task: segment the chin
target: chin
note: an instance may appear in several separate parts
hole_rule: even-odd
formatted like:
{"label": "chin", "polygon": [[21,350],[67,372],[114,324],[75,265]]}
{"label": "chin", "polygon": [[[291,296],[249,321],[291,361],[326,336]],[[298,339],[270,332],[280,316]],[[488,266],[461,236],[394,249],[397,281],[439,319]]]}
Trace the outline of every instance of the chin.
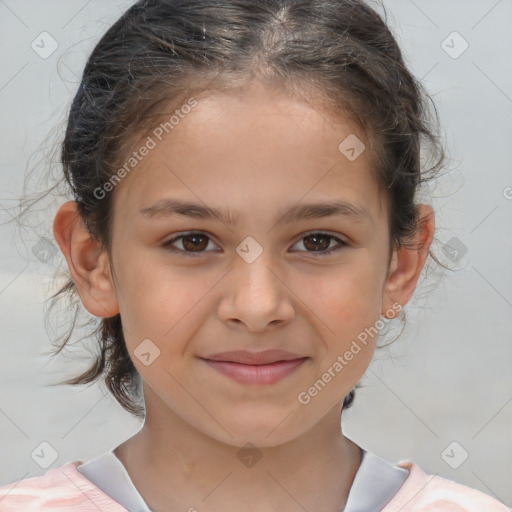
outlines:
{"label": "chin", "polygon": [[304,427],[304,422],[300,421],[296,424],[292,424],[289,420],[294,414],[282,413],[274,417],[267,416],[266,420],[256,416],[252,418],[246,418],[246,421],[239,420],[235,422],[221,423],[229,433],[220,427],[216,431],[216,435],[212,433],[209,435],[224,443],[239,448],[243,448],[252,445],[262,448],[270,448],[282,445],[292,441],[305,433],[308,429]]}

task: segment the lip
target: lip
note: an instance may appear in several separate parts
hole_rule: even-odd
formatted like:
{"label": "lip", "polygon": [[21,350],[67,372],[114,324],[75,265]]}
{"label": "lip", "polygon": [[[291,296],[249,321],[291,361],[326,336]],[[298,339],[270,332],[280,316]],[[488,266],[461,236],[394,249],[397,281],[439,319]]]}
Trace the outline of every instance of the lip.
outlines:
{"label": "lip", "polygon": [[301,366],[310,357],[301,357],[303,358],[283,360],[265,364],[247,364],[229,361],[203,359],[208,365],[222,374],[240,383],[249,384],[270,385],[278,382],[291,374]]}
{"label": "lip", "polygon": [[281,361],[288,361],[305,358],[305,356],[283,350],[274,349],[271,349],[259,352],[251,352],[244,350],[240,350],[218,353],[209,355],[203,358],[212,361],[219,361],[237,363],[248,365],[265,365]]}

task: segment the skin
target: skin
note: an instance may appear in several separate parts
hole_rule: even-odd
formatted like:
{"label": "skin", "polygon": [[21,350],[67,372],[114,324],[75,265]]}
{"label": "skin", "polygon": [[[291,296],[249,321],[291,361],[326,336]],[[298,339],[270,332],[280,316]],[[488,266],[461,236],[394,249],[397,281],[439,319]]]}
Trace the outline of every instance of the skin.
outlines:
{"label": "skin", "polygon": [[[372,338],[307,405],[298,402],[298,393],[308,390],[349,347],[360,333],[410,299],[426,259],[435,228],[432,207],[420,204],[421,227],[413,238],[419,249],[395,249],[388,268],[389,239],[386,210],[387,204],[370,171],[370,149],[351,162],[337,148],[350,133],[363,137],[343,116],[328,116],[309,102],[255,82],[239,93],[198,95],[198,104],[138,165],[115,189],[111,261],[85,230],[72,200],[61,206],[54,220],[54,232],[86,309],[98,318],[121,314],[127,347],[144,382],[146,418],[141,431],[114,450],[152,510],[196,510],[224,511],[236,504],[254,512],[314,510],[320,512],[341,511],[361,460],[361,448],[344,436],[339,425],[343,398],[363,376],[373,356],[377,337]],[[215,352],[244,349],[255,352],[278,347],[310,358],[292,374],[273,385],[240,384],[220,374],[199,359]],[[216,208],[228,208],[239,223],[231,226],[220,221],[166,216],[147,218],[137,212],[165,197],[194,201]],[[336,199],[363,206],[370,213],[366,221],[340,216],[276,223],[278,213],[298,203],[325,202]],[[171,251],[162,245],[187,231],[203,231],[198,257]],[[142,340],[150,338],[161,354],[147,367],[133,353]],[[250,264],[238,255],[235,248],[250,235],[264,251]],[[236,453],[249,442],[261,457],[251,468],[243,464]],[[191,239],[174,241],[175,249],[194,251]],[[350,244],[325,257],[320,252],[338,245],[337,238]],[[325,230],[334,238],[316,241],[304,237]]]}

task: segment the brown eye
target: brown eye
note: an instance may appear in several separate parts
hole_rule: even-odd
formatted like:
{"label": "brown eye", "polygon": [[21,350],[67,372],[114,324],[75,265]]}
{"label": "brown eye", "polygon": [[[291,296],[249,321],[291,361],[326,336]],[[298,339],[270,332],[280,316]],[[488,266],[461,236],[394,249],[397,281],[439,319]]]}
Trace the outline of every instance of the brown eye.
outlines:
{"label": "brown eye", "polygon": [[327,235],[321,234],[315,234],[304,237],[305,242],[304,244],[306,248],[316,251],[317,250],[321,251],[329,248],[331,237]]}
{"label": "brown eye", "polygon": [[[212,252],[204,250],[208,247],[209,242],[213,243],[205,233],[196,232],[183,234],[168,241],[163,244],[164,247],[172,252],[179,252],[189,256],[198,256],[205,252]],[[181,247],[173,245],[178,243]]]}
{"label": "brown eye", "polygon": [[207,240],[209,239],[204,235],[200,234],[194,234],[192,235],[186,235],[181,237],[183,246],[187,251],[199,251],[204,250],[208,244]]}
{"label": "brown eye", "polygon": [[[306,252],[317,253],[321,256],[328,255],[342,249],[349,244],[327,233],[315,232],[305,236],[297,243],[302,243],[306,250]],[[337,245],[331,246],[332,241],[336,241]]]}

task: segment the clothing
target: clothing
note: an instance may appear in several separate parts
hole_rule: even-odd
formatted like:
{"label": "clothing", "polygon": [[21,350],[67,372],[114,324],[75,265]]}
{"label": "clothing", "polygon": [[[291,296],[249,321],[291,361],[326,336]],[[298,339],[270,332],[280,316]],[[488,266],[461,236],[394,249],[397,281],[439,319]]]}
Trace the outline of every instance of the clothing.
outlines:
{"label": "clothing", "polygon": [[[0,488],[0,512],[97,512],[146,512],[150,510],[132,483],[126,470],[119,459],[111,451],[87,462],[74,461],[48,471],[45,475],[25,479]],[[440,477],[426,474],[414,463],[403,460],[394,465],[371,452],[363,451],[362,460],[351,486],[344,512],[455,512],[512,512],[504,504],[477,490]],[[90,476],[97,484],[85,477],[81,471]],[[382,507],[376,504],[379,500],[387,503]],[[104,490],[115,496],[118,500],[108,494]],[[129,507],[123,506],[119,500]]]}
{"label": "clothing", "polygon": [[131,480],[129,474],[124,466],[114,453],[110,451],[77,467],[78,471],[131,512],[151,512],[151,510],[144,501]]}
{"label": "clothing", "polygon": [[[380,510],[395,494],[409,475],[407,470],[396,466],[376,455],[363,450],[362,459],[351,486],[344,512],[362,512],[370,510]],[[110,451],[77,467],[78,471],[131,512],[152,512],[135,487],[121,461]]]}

